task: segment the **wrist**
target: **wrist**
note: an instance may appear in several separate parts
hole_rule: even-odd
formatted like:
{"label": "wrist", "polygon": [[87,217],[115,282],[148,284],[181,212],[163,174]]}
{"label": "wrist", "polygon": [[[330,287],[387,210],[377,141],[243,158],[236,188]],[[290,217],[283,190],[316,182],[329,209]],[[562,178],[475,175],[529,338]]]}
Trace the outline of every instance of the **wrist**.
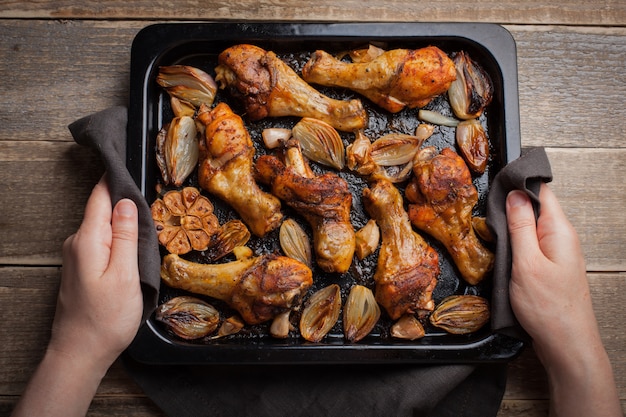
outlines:
{"label": "wrist", "polygon": [[94,351],[83,347],[77,346],[70,348],[66,348],[52,343],[48,346],[43,360],[48,360],[60,366],[64,366],[68,373],[84,379],[92,379],[100,382],[115,359],[108,358],[98,354]]}

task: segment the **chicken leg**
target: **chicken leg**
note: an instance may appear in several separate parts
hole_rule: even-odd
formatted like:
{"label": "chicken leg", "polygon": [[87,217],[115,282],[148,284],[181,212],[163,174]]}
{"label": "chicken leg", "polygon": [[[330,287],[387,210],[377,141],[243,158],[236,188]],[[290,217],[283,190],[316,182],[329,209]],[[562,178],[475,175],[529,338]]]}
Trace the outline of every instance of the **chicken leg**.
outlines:
{"label": "chicken leg", "polygon": [[205,140],[200,142],[199,182],[201,187],[225,201],[234,208],[254,234],[261,237],[281,224],[283,218],[280,201],[270,194],[262,191],[254,180],[252,171],[253,167],[254,148],[249,133],[245,128],[242,119],[234,113],[226,103],[221,103],[211,110],[204,106],[201,108],[197,119],[206,126]]}
{"label": "chicken leg", "polygon": [[269,116],[272,117],[289,116],[310,117],[322,120],[339,130],[352,131],[365,127],[367,123],[367,115],[360,100],[341,101],[330,98],[320,93],[305,82],[286,64],[272,52],[252,45],[241,44],[231,47],[223,51],[218,58],[219,64],[216,68],[216,79],[222,88],[228,87],[232,95],[243,100],[247,113],[251,120],[259,120]]}
{"label": "chicken leg", "polygon": [[333,173],[315,176],[302,155],[298,142],[290,139],[287,144],[285,163],[275,156],[263,155],[256,161],[256,170],[261,182],[271,185],[272,192],[306,219],[313,229],[313,240],[317,263],[324,271],[344,273],[348,270],[352,262],[356,241],[354,229],[350,221],[350,212],[352,201],[352,196],[345,180]]}
{"label": "chicken leg", "polygon": [[494,254],[482,244],[475,234],[472,224],[472,210],[478,200],[478,193],[472,182],[471,174],[462,158],[450,148],[444,148],[439,155],[433,146],[419,150],[414,159],[414,180],[407,186],[406,197],[409,202],[409,216],[413,225],[431,235],[446,247],[464,279],[472,285],[478,284],[493,267]]}
{"label": "chicken leg", "polygon": [[163,259],[161,270],[161,278],[168,286],[212,297],[223,301],[239,312],[244,321],[249,324],[256,324],[268,321],[299,306],[307,290],[312,284],[312,272],[307,266],[294,259],[273,254],[242,259],[222,264],[199,264],[185,260],[174,254],[168,254]]}
{"label": "chicken leg", "polygon": [[391,182],[384,180],[379,180],[370,187],[363,190],[363,203],[368,213],[377,223],[380,228],[382,241],[379,253],[377,267],[374,277],[376,283],[375,296],[378,303],[384,307],[390,317],[395,320],[403,316],[433,310],[432,292],[436,285],[439,272],[438,253],[426,243],[424,239],[412,229],[408,216],[404,208],[401,194]]}
{"label": "chicken leg", "polygon": [[399,112],[405,107],[413,108],[425,106],[434,97],[447,91],[451,84],[456,78],[456,71],[454,63],[446,54],[437,47],[431,46],[417,50],[397,49],[388,51],[368,62],[350,63],[342,61],[321,50],[316,51],[301,71],[305,81],[325,86],[348,88],[366,97],[376,104],[393,113]]}

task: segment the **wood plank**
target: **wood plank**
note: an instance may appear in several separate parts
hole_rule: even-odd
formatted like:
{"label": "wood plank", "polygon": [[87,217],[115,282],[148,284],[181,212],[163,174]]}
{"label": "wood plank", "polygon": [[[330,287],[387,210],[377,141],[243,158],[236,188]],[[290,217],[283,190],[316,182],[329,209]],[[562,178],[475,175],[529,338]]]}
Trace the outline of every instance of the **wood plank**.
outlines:
{"label": "wood plank", "polygon": [[621,184],[626,176],[626,154],[623,150],[607,149],[551,149],[547,150],[555,180],[551,185],[568,217],[578,232],[586,258],[588,271],[626,271],[626,224],[622,208],[626,206],[626,191]]}
{"label": "wood plank", "polygon": [[2,221],[2,233],[5,239],[0,242],[0,263],[5,264],[22,265],[26,264],[59,265],[60,261],[62,243],[68,236],[76,231],[81,221],[85,204],[92,188],[104,171],[102,163],[93,151],[70,142],[16,142],[0,141],[0,205],[16,215],[6,215]]}
{"label": "wood plank", "polygon": [[[103,19],[160,19],[211,20],[233,19],[278,21],[282,20],[335,21],[472,21],[525,24],[604,25],[621,25],[626,21],[626,6],[618,0],[607,0],[592,2],[559,0],[550,2],[531,0],[522,3],[510,1],[485,1],[477,3],[469,0],[416,2],[409,0],[398,0],[390,2],[346,0],[342,1],[320,0],[312,8],[308,2],[300,0],[289,0],[278,2],[270,0],[251,0],[232,2],[217,0],[206,2],[188,1],[157,3],[144,0],[129,2],[116,0],[103,3],[92,0],[78,3],[68,0],[51,2],[27,1],[29,2],[7,1],[0,3],[0,18]],[[361,11],[368,10],[368,14]]]}
{"label": "wood plank", "polygon": [[[4,99],[0,104],[1,140],[42,140],[71,141],[66,126],[79,117],[115,105],[126,104],[128,99],[130,50],[133,37],[147,22],[58,21],[4,20],[0,28],[0,49],[3,55],[0,61],[0,73],[12,75],[4,80]],[[626,28],[538,27],[508,26],[517,43],[523,144],[529,145],[589,147],[624,147],[622,126],[614,121],[626,119],[626,108],[622,105],[626,90]]]}

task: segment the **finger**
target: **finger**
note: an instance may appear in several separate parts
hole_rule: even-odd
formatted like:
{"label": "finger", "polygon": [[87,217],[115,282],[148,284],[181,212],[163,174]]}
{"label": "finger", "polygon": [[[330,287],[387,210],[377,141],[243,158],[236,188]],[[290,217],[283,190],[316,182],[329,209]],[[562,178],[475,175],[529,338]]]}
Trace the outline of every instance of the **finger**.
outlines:
{"label": "finger", "polygon": [[102,228],[109,226],[111,219],[111,211],[112,209],[110,195],[104,175],[93,189],[85,207],[84,217],[80,227],[81,233],[92,234],[98,234],[102,232]]}
{"label": "finger", "polygon": [[126,276],[137,270],[138,221],[138,215],[137,208],[133,201],[128,199],[123,199],[118,202],[113,210],[112,217],[112,235],[111,254],[109,266],[114,268],[121,274]]}
{"label": "finger", "polygon": [[540,191],[541,210],[537,225],[537,234],[542,250],[547,257],[555,262],[561,259],[565,260],[577,256],[582,257],[578,236],[572,225],[567,218],[555,194],[548,186],[544,184]]}
{"label": "finger", "polygon": [[518,254],[522,254],[526,257],[539,250],[534,211],[529,197],[522,191],[514,190],[507,196],[506,205],[507,221],[513,255]]}

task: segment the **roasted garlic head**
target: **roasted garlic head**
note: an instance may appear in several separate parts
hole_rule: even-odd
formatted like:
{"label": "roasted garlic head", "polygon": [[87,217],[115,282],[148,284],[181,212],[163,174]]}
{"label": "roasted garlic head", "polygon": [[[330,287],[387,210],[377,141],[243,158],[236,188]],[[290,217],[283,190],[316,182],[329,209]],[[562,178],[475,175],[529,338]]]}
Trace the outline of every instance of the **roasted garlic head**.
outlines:
{"label": "roasted garlic head", "polygon": [[220,228],[218,219],[213,213],[213,205],[207,198],[201,195],[199,190],[194,187],[187,187],[179,191],[174,190],[167,192],[162,198],[158,198],[151,206],[152,217],[156,228],[159,241],[170,253],[179,254],[184,254],[194,250],[206,250],[210,245],[212,236],[218,232]]}

